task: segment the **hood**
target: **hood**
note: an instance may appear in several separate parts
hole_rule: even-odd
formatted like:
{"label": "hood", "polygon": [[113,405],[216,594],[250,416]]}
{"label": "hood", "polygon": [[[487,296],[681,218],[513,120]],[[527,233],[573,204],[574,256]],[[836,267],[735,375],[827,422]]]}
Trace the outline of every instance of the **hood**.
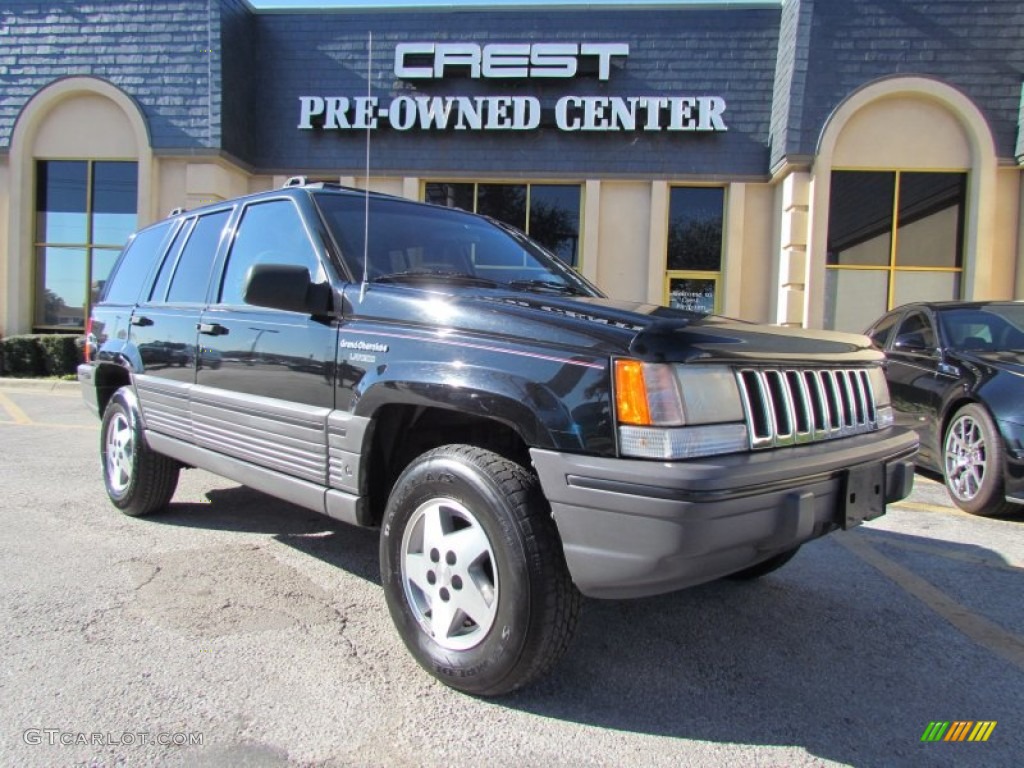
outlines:
{"label": "hood", "polygon": [[601,297],[576,297],[445,285],[433,290],[394,284],[371,284],[360,303],[357,285],[346,290],[346,314],[368,321],[397,322],[432,329],[503,338],[509,341],[549,346],[576,353],[631,356],[654,362],[738,362],[835,363],[838,356],[843,364],[881,360],[882,355],[870,347],[868,340],[860,335],[767,326],[637,302],[619,301]]}

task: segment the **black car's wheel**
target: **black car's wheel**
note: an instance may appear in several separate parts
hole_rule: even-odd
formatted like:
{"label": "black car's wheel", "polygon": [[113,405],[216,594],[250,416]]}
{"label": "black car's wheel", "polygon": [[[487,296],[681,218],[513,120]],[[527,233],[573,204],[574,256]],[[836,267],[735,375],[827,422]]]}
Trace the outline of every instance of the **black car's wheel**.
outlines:
{"label": "black car's wheel", "polygon": [[464,445],[450,445],[424,453],[409,465],[395,484],[384,515],[380,551],[382,580],[390,613],[403,641],[420,664],[448,686],[477,695],[498,695],[510,692],[545,674],[565,652],[576,628],[581,598],[571,581],[550,512],[535,476],[516,464],[486,450]]}
{"label": "black car's wheel", "polygon": [[746,569],[731,574],[728,578],[735,580],[752,580],[761,577],[779,569],[787,563],[796,555],[800,548],[799,545],[791,549],[773,556],[770,558]]}
{"label": "black car's wheel", "polygon": [[101,454],[106,490],[112,503],[128,516],[142,516],[164,508],[173,496],[179,478],[180,466],[176,461],[150,450],[143,439],[136,406],[129,390],[121,389],[113,395],[105,410],[101,428]]}
{"label": "black car's wheel", "polygon": [[1005,500],[1003,471],[1004,459],[1001,437],[992,419],[984,408],[977,404],[967,404],[957,411],[947,429],[944,441],[943,462],[945,484],[955,504],[962,509],[972,514],[988,516],[1005,514],[1014,511],[1014,506]]}

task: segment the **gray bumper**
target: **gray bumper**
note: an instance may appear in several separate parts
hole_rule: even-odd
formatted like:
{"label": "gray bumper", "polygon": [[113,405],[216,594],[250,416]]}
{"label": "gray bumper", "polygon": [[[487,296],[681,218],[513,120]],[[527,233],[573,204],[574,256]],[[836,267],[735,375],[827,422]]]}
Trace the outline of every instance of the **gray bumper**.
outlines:
{"label": "gray bumper", "polygon": [[850,527],[883,514],[885,504],[908,496],[912,488],[917,439],[911,431],[892,429],[815,445],[678,462],[659,462],[586,456],[533,449],[531,455],[560,533],[569,570],[578,588],[587,596],[611,598],[638,597],[668,592],[726,576],[841,527]]}
{"label": "gray bumper", "polygon": [[97,389],[95,379],[95,365],[91,363],[83,363],[77,366],[77,379],[81,388],[81,393],[85,404],[95,415],[99,416],[100,412],[97,394]]}

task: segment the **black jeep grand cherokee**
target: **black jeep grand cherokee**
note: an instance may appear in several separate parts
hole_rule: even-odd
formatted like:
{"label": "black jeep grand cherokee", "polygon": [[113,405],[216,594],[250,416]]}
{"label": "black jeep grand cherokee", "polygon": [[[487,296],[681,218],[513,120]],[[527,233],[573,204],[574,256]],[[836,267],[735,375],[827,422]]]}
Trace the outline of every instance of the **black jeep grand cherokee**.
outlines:
{"label": "black jeep grand cherokee", "polygon": [[452,687],[484,696],[508,692],[547,672],[570,643],[583,595],[617,598],[653,595],[729,575],[755,577],[780,567],[806,541],[883,514],[885,505],[910,493],[916,438],[895,426],[879,355],[863,337],[771,328],[605,297],[581,277],[517,231],[464,212],[321,185],[298,185],[177,214],[136,234],[125,249],[90,320],[89,361],[78,370],[87,403],[102,418],[101,449],[106,490],[114,504],[129,515],[145,515],[169,504],[181,467],[198,466],[351,524],[381,528],[381,576],[391,615],[408,648],[426,669]]}

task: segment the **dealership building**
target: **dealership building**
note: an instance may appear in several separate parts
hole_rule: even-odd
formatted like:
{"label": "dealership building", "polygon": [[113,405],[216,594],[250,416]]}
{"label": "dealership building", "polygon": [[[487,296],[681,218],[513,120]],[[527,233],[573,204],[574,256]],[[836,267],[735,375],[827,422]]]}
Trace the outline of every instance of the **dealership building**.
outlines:
{"label": "dealership building", "polygon": [[483,212],[525,230],[615,298],[663,303],[785,325],[861,330],[886,309],[912,300],[1024,298],[1022,163],[1024,159],[1024,6],[1016,0],[786,0],[782,2],[494,8],[256,10],[243,0],[176,0],[85,2],[6,0],[0,17],[0,334],[80,330],[128,234],[170,212],[282,185],[295,175]]}

